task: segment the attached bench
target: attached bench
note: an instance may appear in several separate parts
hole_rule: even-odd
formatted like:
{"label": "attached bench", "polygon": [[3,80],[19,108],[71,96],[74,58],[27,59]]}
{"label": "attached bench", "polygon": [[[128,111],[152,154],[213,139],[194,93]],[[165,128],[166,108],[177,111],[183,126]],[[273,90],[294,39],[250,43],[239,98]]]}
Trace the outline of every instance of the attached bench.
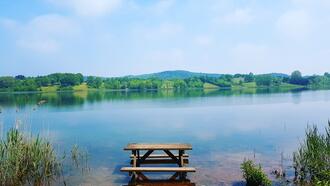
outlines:
{"label": "attached bench", "polygon": [[122,167],[121,170],[123,172],[196,172],[196,169],[192,167]]}

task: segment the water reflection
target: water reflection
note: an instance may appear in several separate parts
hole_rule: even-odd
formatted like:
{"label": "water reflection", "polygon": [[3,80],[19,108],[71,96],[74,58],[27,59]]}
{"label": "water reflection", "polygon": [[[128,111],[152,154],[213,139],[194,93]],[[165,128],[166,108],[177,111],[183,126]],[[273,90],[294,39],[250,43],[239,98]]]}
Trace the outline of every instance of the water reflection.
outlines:
{"label": "water reflection", "polygon": [[154,180],[136,181],[131,181],[126,185],[122,185],[125,186],[195,186],[196,184],[191,182],[191,181],[187,179],[184,179],[180,180]]}
{"label": "water reflection", "polygon": [[69,92],[38,93],[0,93],[0,106],[5,107],[12,106],[19,107],[23,107],[29,105],[37,105],[41,101],[46,101],[47,105],[55,107],[64,106],[64,107],[71,106],[83,106],[84,103],[95,103],[104,101],[127,100],[152,99],[164,99],[173,98],[177,99],[191,97],[205,97],[228,96],[233,96],[245,94],[248,95],[260,94],[277,93],[294,92],[298,92],[298,93],[293,95],[294,99],[299,99],[299,93],[300,92],[306,89],[285,89],[273,88],[271,89],[250,89],[228,90],[198,90],[176,91],[171,90],[157,91],[91,91]]}

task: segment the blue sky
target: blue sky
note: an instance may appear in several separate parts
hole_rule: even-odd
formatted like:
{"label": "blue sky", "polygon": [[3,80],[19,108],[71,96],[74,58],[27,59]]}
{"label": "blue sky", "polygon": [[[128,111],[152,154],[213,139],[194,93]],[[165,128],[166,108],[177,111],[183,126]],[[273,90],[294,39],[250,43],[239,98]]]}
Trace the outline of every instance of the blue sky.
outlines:
{"label": "blue sky", "polygon": [[261,0],[165,0],[161,1],[145,0],[33,0],[29,1],[19,0],[0,0],[0,75],[41,75],[56,72],[80,72],[86,75],[117,76],[132,74],[137,74],[180,69],[201,72],[226,73],[245,73],[252,72],[256,73],[279,72],[289,73],[297,68],[304,74],[322,74],[330,69],[330,0],[279,0],[275,1]]}

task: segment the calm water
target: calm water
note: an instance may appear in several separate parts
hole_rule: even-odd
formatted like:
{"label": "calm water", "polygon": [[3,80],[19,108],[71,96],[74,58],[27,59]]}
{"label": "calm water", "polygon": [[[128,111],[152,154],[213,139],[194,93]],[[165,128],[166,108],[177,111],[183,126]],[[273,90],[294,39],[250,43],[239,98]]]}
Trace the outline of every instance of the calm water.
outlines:
{"label": "calm water", "polygon": [[[200,91],[175,92],[96,92],[57,93],[37,94],[0,94],[0,117],[1,135],[11,127],[17,125],[33,132],[41,134],[50,138],[58,149],[62,150],[76,144],[88,150],[90,158],[91,173],[81,178],[75,175],[70,176],[69,183],[74,184],[81,183],[97,185],[116,185],[127,184],[128,176],[119,172],[120,167],[128,164],[128,153],[122,150],[127,143],[134,142],[154,142],[167,143],[176,142],[191,143],[193,147],[190,160],[191,166],[197,167],[197,173],[189,174],[189,178],[198,185],[213,185],[230,184],[241,181],[239,165],[245,158],[251,158],[262,164],[268,173],[275,168],[283,166],[290,173],[290,159],[292,153],[302,139],[307,124],[317,124],[322,130],[330,117],[330,90],[306,91],[248,90],[244,91]],[[45,104],[37,106],[39,100],[47,100]]]}

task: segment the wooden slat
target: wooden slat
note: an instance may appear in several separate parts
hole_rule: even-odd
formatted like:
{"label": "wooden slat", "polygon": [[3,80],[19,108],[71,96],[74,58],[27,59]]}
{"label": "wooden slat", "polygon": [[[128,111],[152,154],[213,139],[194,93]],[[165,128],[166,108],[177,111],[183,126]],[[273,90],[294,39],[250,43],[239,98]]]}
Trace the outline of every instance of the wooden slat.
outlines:
{"label": "wooden slat", "polygon": [[192,150],[192,146],[189,144],[145,144],[131,143],[133,144],[129,144],[123,149],[126,150]]}
{"label": "wooden slat", "polygon": [[[148,156],[148,159],[157,158],[171,158],[166,154],[152,154]],[[184,159],[185,158],[188,158],[190,156],[187,154],[183,154]],[[174,154],[174,156],[178,157],[179,155],[178,154]],[[131,155],[130,158],[133,158],[133,155]]]}
{"label": "wooden slat", "polygon": [[[172,158],[172,160],[176,161],[178,165],[179,164],[180,165],[180,162],[179,159],[172,154],[169,150],[164,150],[165,153],[168,154],[168,156]],[[181,167],[181,166],[180,167]]]}
{"label": "wooden slat", "polygon": [[196,169],[192,167],[122,167],[120,171],[125,172],[196,172]]}
{"label": "wooden slat", "polygon": [[[155,158],[153,159],[149,159],[142,161],[137,162],[140,164],[176,164],[177,162],[177,161],[170,159],[161,159]],[[183,159],[184,164],[189,164],[189,160],[187,159]],[[133,160],[132,161],[131,159],[130,164],[133,164]]]}

